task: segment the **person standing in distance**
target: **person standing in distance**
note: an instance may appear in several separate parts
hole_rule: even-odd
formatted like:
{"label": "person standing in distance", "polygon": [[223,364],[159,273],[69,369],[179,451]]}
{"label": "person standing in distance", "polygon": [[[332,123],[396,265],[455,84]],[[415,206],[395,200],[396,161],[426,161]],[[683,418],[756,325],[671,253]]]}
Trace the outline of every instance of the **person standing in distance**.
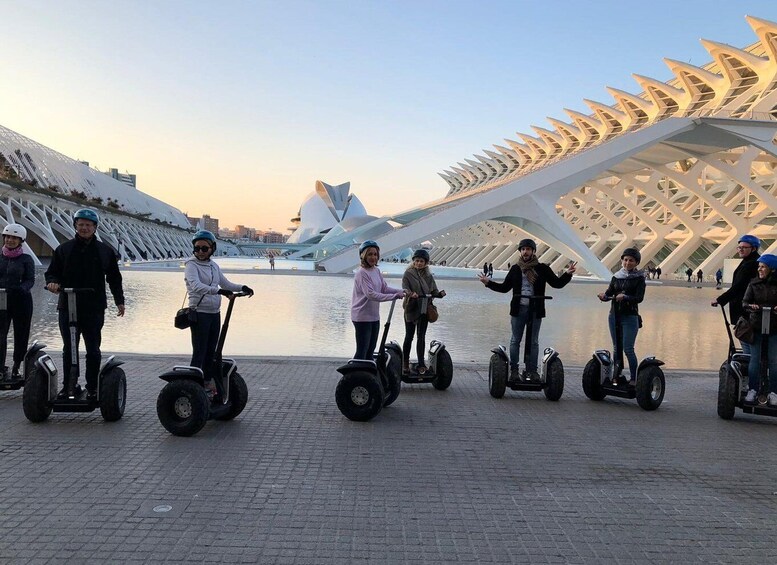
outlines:
{"label": "person standing in distance", "polygon": [[531,342],[531,349],[523,377],[528,380],[538,380],[539,333],[542,319],[546,316],[545,301],[541,299],[531,300],[520,296],[544,296],[547,283],[554,288],[562,288],[571,280],[576,268],[575,263],[571,264],[559,278],[547,264],[540,263],[536,255],[536,243],[531,239],[524,239],[519,242],[520,259],[511,267],[502,283],[495,282],[484,275],[478,275],[481,282],[488,288],[495,291],[505,293],[512,290],[513,294],[510,306],[512,336],[510,343],[510,381],[519,380],[519,363],[520,345],[524,331],[531,316],[533,318]]}
{"label": "person standing in distance", "polygon": [[[6,291],[6,313],[0,329],[0,379],[20,379],[20,367],[26,353],[28,345],[33,309],[31,290],[34,284],[35,273],[33,258],[23,252],[22,245],[27,236],[26,229],[18,224],[8,224],[2,231],[3,240],[2,255],[0,255],[0,287]],[[7,350],[7,337],[12,321],[14,329],[14,346],[13,363],[10,375],[5,366]]]}
{"label": "person standing in distance", "polygon": [[[736,249],[741,261],[734,271],[731,285],[728,290],[719,295],[716,300],[711,302],[712,307],[729,305],[730,323],[734,325],[745,312],[742,305],[744,294],[750,282],[758,276],[758,265],[760,241],[757,237],[748,234],[740,238]],[[743,352],[749,354],[751,350],[750,344],[740,341]]]}
{"label": "person standing in distance", "polygon": [[63,342],[63,369],[64,383],[58,397],[77,396],[81,393],[77,382],[71,381],[70,370],[71,349],[67,298],[60,292],[62,288],[90,288],[95,292],[79,294],[77,298],[77,315],[76,346],[83,335],[86,351],[86,384],[88,400],[96,400],[101,356],[101,336],[107,304],[106,287],[107,282],[118,310],[117,316],[122,317],[125,313],[125,303],[117,255],[113,248],[95,238],[99,222],[99,216],[94,210],[80,209],[74,214],[73,223],[76,233],[74,238],[59,245],[54,251],[51,263],[45,273],[46,289],[59,295],[58,308],[59,327]]}
{"label": "person standing in distance", "polygon": [[[355,330],[356,348],[354,359],[372,360],[377,343],[380,330],[380,315],[379,308],[380,302],[403,298],[407,294],[403,289],[389,287],[377,266],[380,258],[380,250],[378,244],[372,240],[367,240],[360,245],[359,252],[361,264],[355,275],[352,295],[351,318]],[[417,295],[409,295],[417,299]]]}

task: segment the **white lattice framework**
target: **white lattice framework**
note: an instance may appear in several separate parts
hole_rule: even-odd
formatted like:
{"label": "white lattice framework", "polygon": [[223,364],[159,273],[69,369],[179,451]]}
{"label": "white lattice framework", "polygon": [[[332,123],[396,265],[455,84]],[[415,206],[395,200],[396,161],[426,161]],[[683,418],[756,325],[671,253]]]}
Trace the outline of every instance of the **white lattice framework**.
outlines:
{"label": "white lattice framework", "polygon": [[[149,260],[188,256],[191,250],[189,222],[183,213],[172,206],[17,133],[0,125],[0,228],[10,223],[20,223],[41,240],[43,247],[54,248],[63,241],[73,237],[72,217],[77,209],[94,208],[102,218],[97,236],[117,249],[122,259]],[[220,248],[236,255],[236,247],[224,243]],[[28,248],[28,252],[38,261],[37,255]]]}
{"label": "white lattice framework", "polygon": [[[616,266],[623,248],[635,245],[642,249],[643,263],[660,264],[665,272],[698,267],[709,273],[722,266],[724,258],[732,256],[739,235],[752,232],[766,242],[767,249],[775,251],[777,212],[777,160],[770,150],[744,144],[715,154],[698,154],[688,149],[685,158],[661,163],[644,163],[643,169],[591,178],[557,200],[556,211],[608,269]],[[777,119],[777,24],[758,18],[746,17],[759,40],[744,50],[709,40],[701,40],[713,60],[702,68],[668,58],[664,60],[676,78],[665,82],[634,74],[643,91],[636,95],[613,88],[606,89],[616,102],[610,105],[585,99],[592,112],[588,115],[565,109],[571,121],[548,118],[553,129],[531,126],[536,135],[517,133],[519,141],[512,140],[457,164],[441,174],[450,187],[447,199],[485,192],[619,137],[626,136],[670,117],[726,117],[744,121]],[[529,235],[541,239],[541,235],[505,223],[488,220],[434,238],[433,260],[453,265],[492,263],[499,269],[516,260],[518,240]],[[545,248],[544,259],[559,268],[567,259],[561,252]]]}

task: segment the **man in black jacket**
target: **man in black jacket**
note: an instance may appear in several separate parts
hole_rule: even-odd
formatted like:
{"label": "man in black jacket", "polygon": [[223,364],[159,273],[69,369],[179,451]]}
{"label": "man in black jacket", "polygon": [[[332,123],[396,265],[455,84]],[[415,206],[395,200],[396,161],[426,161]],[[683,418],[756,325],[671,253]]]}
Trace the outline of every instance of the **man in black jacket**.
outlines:
{"label": "man in black jacket", "polygon": [[[734,272],[730,288],[719,296],[716,300],[711,302],[712,306],[729,304],[730,323],[735,324],[739,317],[744,313],[742,303],[745,292],[751,280],[758,276],[758,264],[760,241],[757,237],[750,235],[744,235],[738,240],[737,251],[741,261]],[[750,353],[750,343],[740,342],[744,353]]]}
{"label": "man in black jacket", "polygon": [[523,378],[527,380],[539,380],[538,365],[539,343],[538,338],[542,319],[546,315],[544,299],[531,300],[520,296],[544,296],[546,284],[554,288],[562,288],[570,281],[576,268],[574,263],[569,266],[564,274],[558,278],[547,264],[540,263],[536,255],[536,243],[531,239],[524,239],[519,242],[520,257],[518,262],[510,268],[504,282],[498,283],[483,275],[478,276],[484,285],[492,290],[504,293],[513,290],[510,308],[512,335],[510,345],[510,381],[519,380],[519,361],[520,345],[524,332],[531,315],[533,319],[530,351]]}
{"label": "man in black jacket", "polygon": [[[87,398],[94,401],[97,397],[98,376],[101,360],[101,331],[104,324],[104,317],[107,306],[106,287],[107,282],[118,310],[118,316],[123,316],[125,312],[122,278],[118,265],[118,258],[113,248],[94,237],[99,221],[98,213],[88,209],[81,209],[74,214],[75,238],[63,243],[56,248],[50,265],[45,274],[46,289],[54,293],[60,293],[60,288],[93,288],[93,293],[80,293],[77,298],[77,321],[76,344],[82,334],[86,350],[86,375]],[[71,382],[70,376],[71,356],[71,343],[67,300],[65,294],[61,292],[58,302],[59,327],[63,342],[63,365],[64,385],[59,397],[76,396],[81,392],[77,382]]]}

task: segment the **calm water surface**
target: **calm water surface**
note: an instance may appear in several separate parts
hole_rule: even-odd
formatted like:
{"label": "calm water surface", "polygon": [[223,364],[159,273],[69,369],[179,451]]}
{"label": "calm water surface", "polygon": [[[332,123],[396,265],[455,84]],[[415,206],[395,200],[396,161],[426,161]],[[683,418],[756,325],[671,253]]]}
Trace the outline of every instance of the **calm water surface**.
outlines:
{"label": "calm water surface", "polygon": [[[350,357],[354,350],[353,326],[350,321],[351,277],[306,273],[288,274],[249,271],[228,271],[228,279],[253,287],[257,295],[236,301],[225,353],[234,355]],[[719,309],[710,307],[709,302],[720,292],[710,288],[664,287],[650,284],[641,311],[645,324],[639,335],[636,349],[639,357],[652,354],[665,361],[668,368],[716,370],[726,353],[726,335]],[[109,307],[103,337],[103,351],[190,354],[190,334],[173,327],[172,320],[184,297],[183,272],[175,262],[167,270],[143,270],[136,266],[123,269],[128,312],[124,318],[115,317],[115,307]],[[509,295],[488,291],[475,278],[437,281],[449,295],[437,302],[441,319],[428,327],[427,340],[434,338],[444,341],[455,361],[487,362],[492,346],[509,343]],[[608,305],[599,302],[595,295],[606,288],[605,284],[573,283],[560,290],[548,289],[554,298],[548,305],[549,316],[543,322],[540,346],[552,345],[559,351],[565,364],[579,366],[586,363],[594,349],[610,346],[607,325]],[[32,337],[45,340],[54,351],[62,347],[55,314],[56,297],[42,289],[43,273],[38,271],[34,294],[35,306]],[[404,334],[401,308],[397,308],[388,338],[401,342]],[[390,286],[400,286],[400,278],[388,278]],[[388,303],[382,306],[382,320],[387,319]]]}

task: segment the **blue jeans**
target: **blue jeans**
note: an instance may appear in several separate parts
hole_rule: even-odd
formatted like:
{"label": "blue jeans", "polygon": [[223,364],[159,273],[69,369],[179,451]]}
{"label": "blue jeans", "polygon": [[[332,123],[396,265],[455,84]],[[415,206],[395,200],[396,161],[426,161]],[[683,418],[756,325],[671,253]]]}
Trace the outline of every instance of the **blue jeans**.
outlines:
{"label": "blue jeans", "polygon": [[[511,316],[511,323],[512,335],[510,343],[510,366],[517,369],[519,365],[520,347],[524,331],[528,323],[530,315],[534,315],[527,306],[521,305],[517,316]],[[532,334],[530,339],[531,349],[528,353],[528,357],[525,368],[528,371],[537,371],[539,347],[538,338],[542,321],[541,317],[532,319]]]}
{"label": "blue jeans", "polygon": [[[621,322],[623,337],[623,352],[629,364],[630,376],[632,380],[636,379],[637,374],[638,362],[634,347],[639,327],[638,315],[634,314],[628,315],[621,315]],[[614,350],[617,346],[616,345],[615,317],[613,312],[609,313],[609,328]]]}
{"label": "blue jeans", "polygon": [[[748,368],[749,382],[750,389],[756,390],[760,389],[761,346],[761,335],[756,335],[755,342],[750,345],[750,352],[751,356]],[[770,335],[768,341],[768,358],[769,380],[769,388],[770,392],[777,392],[777,335]]]}
{"label": "blue jeans", "polygon": [[356,345],[356,352],[353,359],[373,360],[373,356],[377,343],[380,330],[380,321],[368,322],[360,322],[352,321],[355,329]]}
{"label": "blue jeans", "polygon": [[740,340],[741,348],[742,348],[742,352],[746,354],[750,354],[751,352],[751,345],[745,342]]}

